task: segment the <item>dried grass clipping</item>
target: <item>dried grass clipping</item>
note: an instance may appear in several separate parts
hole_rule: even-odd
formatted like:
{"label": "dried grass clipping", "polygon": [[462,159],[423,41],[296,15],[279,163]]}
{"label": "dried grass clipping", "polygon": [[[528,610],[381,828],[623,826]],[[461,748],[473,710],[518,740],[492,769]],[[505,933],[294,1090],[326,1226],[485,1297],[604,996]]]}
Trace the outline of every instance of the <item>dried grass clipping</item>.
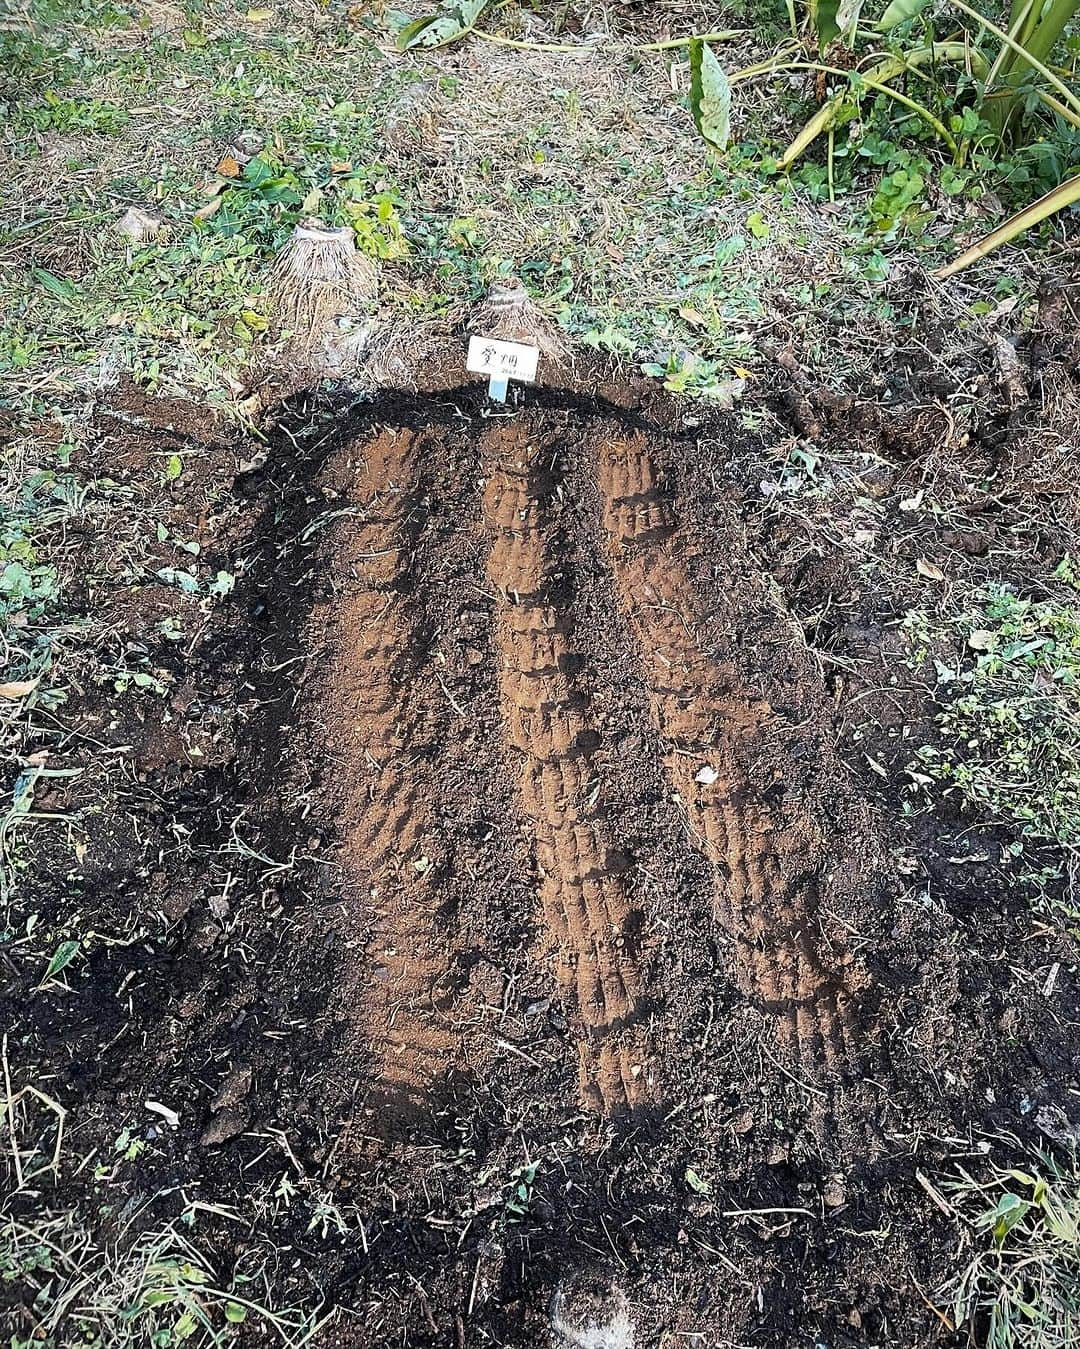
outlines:
{"label": "dried grass clipping", "polygon": [[554,362],[560,362],[568,356],[569,349],[560,331],[529,297],[521,280],[514,277],[494,283],[485,300],[474,312],[468,324],[469,331],[502,340],[535,345],[544,357]]}
{"label": "dried grass clipping", "polygon": [[418,387],[418,373],[426,368],[436,368],[453,341],[450,327],[445,320],[395,317],[380,326],[377,339],[370,343],[359,373],[363,381],[373,388],[385,387],[411,389]]}

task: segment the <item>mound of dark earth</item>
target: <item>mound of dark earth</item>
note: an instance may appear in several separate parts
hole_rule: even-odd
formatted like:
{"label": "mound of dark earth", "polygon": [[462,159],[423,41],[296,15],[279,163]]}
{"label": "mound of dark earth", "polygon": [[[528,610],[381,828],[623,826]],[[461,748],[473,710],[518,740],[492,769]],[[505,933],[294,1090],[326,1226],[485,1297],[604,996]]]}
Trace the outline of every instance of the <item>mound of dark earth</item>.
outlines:
{"label": "mound of dark earth", "polygon": [[[141,843],[113,850],[105,893],[127,904],[169,820],[183,822],[186,843],[157,852],[154,901],[179,915],[130,1004],[127,1030],[94,1050],[89,1017],[55,1045],[60,1095],[92,1119],[146,1098],[185,1102],[180,1128],[155,1144],[133,1184],[150,1194],[192,1182],[236,1207],[283,1172],[309,1202],[267,1207],[256,1220],[274,1289],[319,1291],[341,1310],[315,1342],[327,1345],[924,1345],[946,1336],[921,1290],[936,1287],[954,1254],[955,1230],[916,1181],[977,1131],[1000,1127],[987,1086],[1005,1078],[1021,1093],[1046,1086],[1035,1046],[1057,1034],[1038,995],[1004,1031],[994,958],[963,947],[947,910],[908,888],[889,823],[837,757],[834,697],[765,566],[748,547],[724,464],[743,432],[735,419],[694,424],[661,400],[539,392],[501,412],[466,390],[340,406],[301,400],[285,417],[261,464],[236,476],[233,516],[219,543],[240,584],[183,659],[200,696],[172,709],[173,747],[134,764],[161,806]],[[228,751],[191,756],[192,729],[218,719]],[[110,951],[95,976],[116,985],[135,956]],[[244,1243],[225,1223],[214,1239],[226,1267]],[[338,1217],[308,1224],[313,1193]]]}

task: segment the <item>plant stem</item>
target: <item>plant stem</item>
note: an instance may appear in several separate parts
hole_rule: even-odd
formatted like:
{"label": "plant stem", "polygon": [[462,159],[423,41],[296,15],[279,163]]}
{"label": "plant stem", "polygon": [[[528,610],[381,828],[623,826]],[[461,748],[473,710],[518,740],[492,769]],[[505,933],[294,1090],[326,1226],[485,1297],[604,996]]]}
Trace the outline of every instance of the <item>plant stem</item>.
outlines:
{"label": "plant stem", "polygon": [[513,39],[478,28],[473,28],[468,35],[495,44],[515,49],[544,52],[573,53],[581,54],[594,52],[602,49],[603,43],[584,44],[536,43],[520,39]]}
{"label": "plant stem", "polygon": [[1014,215],[948,264],[933,274],[941,280],[952,275],[984,257],[992,251],[1018,237],[1034,226],[1060,211],[1080,202],[1080,173],[1074,177],[1046,194],[1036,202]]}
{"label": "plant stem", "polygon": [[[951,4],[974,20],[1013,50],[1015,54],[1039,73],[1063,95],[1066,102],[1080,113],[1080,98],[1049,70],[1034,50],[1024,47],[1012,36],[985,17],[962,0],[948,0]],[[1042,24],[1031,42],[1039,47],[1053,45],[1046,42],[1046,33],[1054,29],[1059,33],[1070,16],[1080,5],[1080,0],[1065,0],[1058,10],[1052,10],[1043,23],[1046,27],[1045,33]]]}
{"label": "plant stem", "polygon": [[[954,153],[957,147],[955,139],[944,124],[928,109],[911,98],[878,79],[855,72],[867,87],[884,94],[927,121]],[[795,70],[800,69],[824,72],[850,79],[852,72],[818,62],[805,62],[793,61],[770,67],[771,70]],[[761,72],[750,67],[729,77],[729,83],[734,84]],[[785,167],[783,158],[779,165]]]}
{"label": "plant stem", "polygon": [[1052,95],[1042,90],[1035,90],[1036,97],[1044,104],[1075,127],[1080,128],[1080,115],[1064,105]]}
{"label": "plant stem", "polygon": [[723,30],[717,32],[691,35],[648,44],[636,45],[630,49],[637,52],[659,52],[689,45],[696,41],[711,42],[728,41],[744,35],[747,30]]}
{"label": "plant stem", "polygon": [[[1013,0],[1012,12],[1009,31],[1018,41],[1022,41],[1022,33],[1037,0]],[[1015,52],[1003,43],[987,77],[987,88],[992,87],[999,75],[1007,72],[1015,58]]]}
{"label": "plant stem", "polygon": [[[495,44],[522,50],[559,53],[591,53],[620,45],[616,43],[599,42],[584,44],[568,44],[545,42],[533,42],[522,39],[514,39],[475,27],[466,34]],[[710,33],[680,37],[652,43],[631,46],[627,49],[633,52],[661,52],[687,46],[694,41],[715,42],[731,40],[744,35],[746,30],[723,30]]]}

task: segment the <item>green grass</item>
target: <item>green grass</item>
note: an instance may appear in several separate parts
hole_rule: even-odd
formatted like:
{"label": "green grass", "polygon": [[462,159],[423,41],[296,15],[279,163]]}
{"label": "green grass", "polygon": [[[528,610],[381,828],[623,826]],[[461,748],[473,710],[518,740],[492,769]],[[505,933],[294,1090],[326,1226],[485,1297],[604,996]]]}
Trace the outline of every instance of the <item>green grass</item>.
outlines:
{"label": "green grass", "polygon": [[[85,390],[125,372],[148,388],[233,407],[267,328],[264,278],[294,221],[311,211],[358,226],[362,244],[384,264],[383,303],[408,313],[451,315],[476,300],[495,276],[516,270],[580,345],[632,358],[679,392],[728,395],[758,356],[757,335],[784,314],[784,330],[832,369],[836,325],[847,322],[854,369],[874,367],[877,332],[897,315],[882,287],[892,253],[917,251],[940,262],[967,202],[1020,181],[1023,165],[975,161],[947,178],[938,174],[918,119],[897,119],[881,100],[869,100],[837,130],[831,180],[822,163],[804,162],[793,178],[775,176],[769,166],[805,106],[806,92],[782,92],[778,100],[740,89],[733,147],[713,161],[695,137],[682,92],[672,93],[667,69],[681,54],[599,53],[580,62],[479,44],[467,67],[446,53],[384,54],[388,32],[333,5],[315,19],[248,21],[246,4],[210,3],[176,11],[174,26],[160,33],[134,4],[55,5],[39,0],[29,8],[33,29],[4,31],[6,125],[0,146],[8,170],[0,182],[0,303],[8,319],[0,343],[0,392],[27,414],[75,404]],[[159,239],[129,246],[112,229],[128,204],[138,204],[164,223]],[[218,178],[217,162],[232,145],[251,158],[238,178]],[[950,320],[958,328],[977,319],[965,302]],[[1036,164],[1029,190],[1043,181]]]}
{"label": "green grass", "polygon": [[1080,1180],[1075,1161],[1059,1161],[1040,1153],[1027,1170],[995,1170],[988,1181],[980,1184],[966,1172],[941,1188],[968,1228],[971,1255],[961,1273],[942,1292],[955,1325],[969,1330],[975,1342],[989,1349],[1072,1349],[1080,1336]]}
{"label": "green grass", "polygon": [[119,1171],[133,1167],[147,1145],[141,1132],[124,1129],[113,1143],[111,1160],[99,1160],[94,1171],[99,1204],[65,1198],[64,1109],[33,1085],[14,1090],[4,1037],[0,1081],[0,1186],[0,1304],[13,1310],[5,1314],[5,1345],[10,1349],[192,1349],[221,1349],[241,1342],[245,1329],[261,1328],[267,1341],[298,1349],[312,1337],[317,1325],[317,1309],[271,1308],[265,1299],[261,1267],[237,1268],[223,1281],[196,1242],[201,1212],[241,1221],[238,1214],[186,1198],[181,1215],[172,1221],[155,1219],[153,1202],[143,1198],[118,1210],[108,1199],[108,1184]]}
{"label": "green grass", "polygon": [[274,1311],[255,1299],[242,1281],[226,1290],[220,1286],[208,1261],[179,1222],[141,1230],[135,1214],[120,1226],[113,1241],[105,1241],[83,1225],[77,1212],[67,1212],[29,1220],[0,1215],[0,1290],[18,1293],[28,1311],[9,1340],[10,1349],[179,1349],[219,1349],[241,1342],[245,1329],[258,1324],[270,1333],[266,1341],[296,1347],[306,1342],[316,1322],[313,1315],[294,1308]]}
{"label": "green grass", "polygon": [[[1026,844],[1050,845],[1062,861],[1057,871],[1071,869],[1080,850],[1080,606],[1063,599],[1038,601],[1018,596],[1005,586],[990,586],[973,597],[973,607],[956,621],[964,653],[955,668],[936,660],[939,740],[921,749],[912,771],[924,785],[937,784],[974,816],[1008,823],[1019,836],[1010,849],[1015,857],[1023,856]],[[1060,580],[1073,576],[1068,560],[1057,571]],[[914,616],[909,617],[909,633],[921,626]]]}

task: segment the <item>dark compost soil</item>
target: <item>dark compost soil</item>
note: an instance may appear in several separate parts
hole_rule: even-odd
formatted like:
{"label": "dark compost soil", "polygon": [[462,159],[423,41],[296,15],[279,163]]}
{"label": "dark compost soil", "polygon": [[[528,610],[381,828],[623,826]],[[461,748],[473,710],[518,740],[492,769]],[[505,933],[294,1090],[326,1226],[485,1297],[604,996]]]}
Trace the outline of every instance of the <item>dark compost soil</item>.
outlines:
{"label": "dark compost soil", "polygon": [[[177,598],[165,584],[126,585],[126,558],[80,599],[106,619],[103,653],[156,672],[164,696],[75,688],[49,763],[83,768],[36,803],[80,821],[71,839],[45,833],[29,891],[42,920],[120,936],[88,945],[63,997],[13,974],[4,1012],[12,1053],[68,1108],[80,1157],[137,1120],[149,1144],[125,1181],[134,1200],[174,1217],[189,1189],[246,1214],[246,1228],[207,1216],[203,1232],[224,1270],[256,1249],[278,1302],[321,1294],[338,1311],[315,1341],[322,1346],[586,1344],[574,1326],[609,1322],[607,1345],[929,1345],[951,1340],[928,1298],[953,1265],[957,1232],[917,1180],[990,1135],[1031,1136],[1030,1102],[1068,1107],[1076,1056],[1075,973],[1049,931],[1036,942],[986,874],[948,871],[949,821],[911,844],[885,791],[874,788],[849,754],[850,701],[869,687],[815,658],[803,612],[832,587],[839,612],[815,633],[840,659],[868,643],[886,652],[881,594],[842,609],[858,578],[747,511],[746,465],[764,453],[735,415],[696,420],[649,391],[611,386],[600,395],[540,389],[498,412],[472,387],[362,400],[295,398],[263,446],[219,441],[197,410],[137,399],[98,416],[90,453],[137,492],[162,449],[184,449],[185,513],[208,565],[238,577],[226,599],[194,607],[183,641],[162,638],[159,607]],[[885,718],[861,750],[896,761]],[[108,557],[108,521],[99,519],[85,546]],[[149,576],[166,564],[151,539],[138,561]],[[145,1111],[147,1099],[177,1110],[175,1129]],[[1038,973],[1062,960],[1052,999]],[[69,1192],[95,1194],[85,1169]]]}

